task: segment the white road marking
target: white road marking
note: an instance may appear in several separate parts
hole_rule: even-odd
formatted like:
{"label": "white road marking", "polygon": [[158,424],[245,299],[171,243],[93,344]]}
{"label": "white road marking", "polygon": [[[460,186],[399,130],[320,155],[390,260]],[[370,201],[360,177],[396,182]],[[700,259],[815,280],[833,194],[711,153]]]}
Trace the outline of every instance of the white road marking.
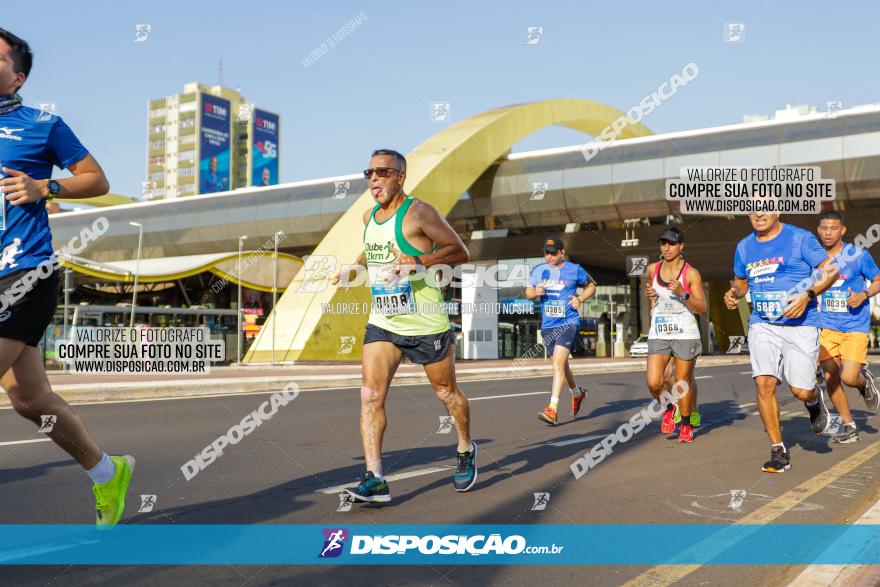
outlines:
{"label": "white road marking", "polygon": [[598,434],[600,435],[592,435],[561,441],[554,442],[549,444],[549,446],[559,447],[585,442],[596,439],[604,438],[605,435]]}
{"label": "white road marking", "polygon": [[752,403],[740,404],[739,403],[738,407],[744,409],[753,406],[757,405],[757,403],[755,402],[750,402]]}
{"label": "white road marking", "polygon": [[21,444],[37,443],[42,442],[48,442],[52,440],[49,438],[41,438],[37,439],[22,440],[12,441],[0,442],[0,446],[16,445]]}
{"label": "white road marking", "polygon": [[549,393],[549,391],[540,391],[536,392],[530,392],[515,394],[497,395],[493,396],[477,397],[468,398],[469,402],[484,400],[494,399],[515,397],[524,396],[541,395],[545,395]]}
{"label": "white road marking", "polygon": [[704,375],[702,376],[698,376],[694,377],[695,380],[712,378],[715,376],[709,375]]}
{"label": "white road marking", "polygon": [[[390,482],[414,477],[448,471],[455,468],[447,465],[442,467],[435,467],[402,473],[385,476],[385,480]],[[350,483],[322,489],[316,491],[317,493],[328,494],[336,494],[341,492],[345,489],[355,487],[358,483]]]}
{"label": "white road marking", "polygon": [[752,371],[742,371],[738,373],[742,375],[745,374],[751,375],[752,373]]}

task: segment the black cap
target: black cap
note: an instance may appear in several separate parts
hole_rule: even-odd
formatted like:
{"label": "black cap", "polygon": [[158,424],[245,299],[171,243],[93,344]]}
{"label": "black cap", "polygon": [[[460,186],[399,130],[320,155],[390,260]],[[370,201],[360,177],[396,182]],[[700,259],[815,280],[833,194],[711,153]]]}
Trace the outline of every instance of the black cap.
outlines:
{"label": "black cap", "polygon": [[673,243],[680,243],[684,241],[684,233],[678,227],[674,226],[667,226],[656,241],[660,242],[663,241],[667,241]]}
{"label": "black cap", "polygon": [[564,244],[562,240],[554,237],[550,237],[545,240],[543,245],[543,249],[545,253],[557,254],[559,250],[564,249]]}

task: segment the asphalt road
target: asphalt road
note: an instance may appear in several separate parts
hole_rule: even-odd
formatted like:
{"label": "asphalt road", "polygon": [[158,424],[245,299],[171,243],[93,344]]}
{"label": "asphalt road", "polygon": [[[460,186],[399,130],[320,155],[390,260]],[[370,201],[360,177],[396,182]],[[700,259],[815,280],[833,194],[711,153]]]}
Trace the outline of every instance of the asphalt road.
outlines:
{"label": "asphalt road", "polygon": [[[357,505],[340,513],[338,489],[361,475],[363,464],[358,429],[358,389],[306,391],[188,482],[180,466],[262,403],[268,394],[85,405],[75,407],[103,449],[114,454],[130,453],[138,458],[125,523],[230,524],[274,523],[327,525],[420,523],[551,524],[679,524],[736,522],[880,440],[877,416],[867,412],[855,391],[848,393],[862,436],[859,443],[839,447],[811,433],[805,407],[783,387],[779,388],[785,440],[792,453],[792,469],[781,476],[760,473],[770,449],[756,409],[754,387],[745,365],[697,369],[703,425],[691,446],[660,435],[656,421],[578,480],[574,478],[568,465],[650,401],[640,372],[577,376],[591,392],[581,416],[572,421],[567,403],[560,405],[560,426],[549,427],[535,418],[549,397],[549,378],[462,383],[462,388],[471,400],[472,433],[481,450],[479,481],[473,491],[463,494],[452,491],[455,433],[440,433],[444,409],[427,385],[402,386],[391,389],[384,453],[385,476],[405,475],[390,483],[394,501],[383,507]],[[112,581],[116,585],[198,584],[231,585],[324,585],[561,584],[620,585],[650,569],[638,566],[276,567],[230,565],[207,567],[0,567],[1,584],[81,585]],[[43,438],[30,423],[3,408],[0,421],[0,524],[91,523],[93,502],[87,475],[50,442],[8,443]],[[880,457],[873,457],[806,498],[787,505],[775,523],[848,523],[878,499]],[[787,585],[803,567],[702,566],[677,582],[681,585]],[[136,514],[141,493],[157,495],[154,512]],[[551,493],[546,510],[532,511],[535,492]],[[741,505],[733,506],[731,490],[745,491]],[[671,542],[688,541],[687,535],[669,535]]]}

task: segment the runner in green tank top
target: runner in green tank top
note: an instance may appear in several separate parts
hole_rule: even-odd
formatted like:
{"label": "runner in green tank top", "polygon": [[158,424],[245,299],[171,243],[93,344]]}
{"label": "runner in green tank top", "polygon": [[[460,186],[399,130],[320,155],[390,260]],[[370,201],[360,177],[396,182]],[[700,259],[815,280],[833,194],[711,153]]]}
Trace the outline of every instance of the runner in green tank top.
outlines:
{"label": "runner in green tank top", "polygon": [[[364,337],[360,421],[362,441],[365,455],[366,472],[357,487],[346,490],[355,500],[365,502],[389,502],[391,495],[383,475],[381,460],[382,441],[386,425],[385,402],[391,380],[404,356],[413,362],[423,365],[430,384],[452,418],[458,435],[458,465],[452,481],[456,491],[468,491],[477,479],[476,454],[477,448],[470,438],[468,401],[458,386],[455,378],[454,340],[440,290],[413,271],[416,266],[424,268],[440,265],[453,267],[467,261],[469,257],[466,247],[444,217],[431,206],[406,194],[403,189],[406,176],[406,160],[399,152],[384,149],[373,152],[369,168],[364,173],[376,205],[364,212],[364,248],[356,264],[367,267],[372,297],[372,309]],[[331,282],[337,285],[341,276],[336,274]]]}

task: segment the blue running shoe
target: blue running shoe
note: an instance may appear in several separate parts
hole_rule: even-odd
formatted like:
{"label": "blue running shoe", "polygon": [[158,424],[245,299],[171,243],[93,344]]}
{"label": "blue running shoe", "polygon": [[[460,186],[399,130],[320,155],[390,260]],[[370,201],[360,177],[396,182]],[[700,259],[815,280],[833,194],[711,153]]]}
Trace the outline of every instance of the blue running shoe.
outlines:
{"label": "blue running shoe", "polygon": [[371,472],[367,470],[358,486],[352,489],[345,489],[344,491],[355,499],[355,501],[361,502],[374,503],[389,502],[391,497],[388,485],[384,479],[380,480]]}
{"label": "blue running shoe", "polygon": [[457,470],[453,477],[455,490],[459,492],[465,492],[472,488],[477,479],[477,467],[476,462],[477,448],[476,444],[472,442],[471,451],[462,453],[457,453],[458,463]]}

